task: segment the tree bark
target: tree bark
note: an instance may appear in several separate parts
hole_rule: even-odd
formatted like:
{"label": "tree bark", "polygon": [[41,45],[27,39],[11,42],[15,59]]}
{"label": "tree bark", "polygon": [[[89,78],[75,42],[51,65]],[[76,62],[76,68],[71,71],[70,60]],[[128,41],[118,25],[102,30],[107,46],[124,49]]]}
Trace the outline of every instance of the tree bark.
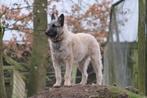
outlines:
{"label": "tree bark", "polygon": [[3,98],[7,98],[5,86],[4,78],[3,65],[3,37],[4,33],[4,29],[0,24],[0,97]]}
{"label": "tree bark", "polygon": [[34,17],[33,23],[34,27],[33,36],[32,53],[32,55],[30,63],[30,71],[28,87],[28,96],[31,96],[44,89],[46,84],[46,71],[47,61],[48,49],[48,45],[47,38],[44,33],[47,27],[47,0],[36,0],[34,1],[33,14],[33,19]]}
{"label": "tree bark", "polygon": [[146,40],[145,35],[146,37],[145,30],[145,0],[139,0],[139,22],[138,37],[138,75],[139,73],[138,80],[138,88],[141,92],[145,93],[145,70],[147,69],[145,69],[147,65],[147,62],[146,55],[145,55],[147,51],[145,50],[146,44]]}
{"label": "tree bark", "polygon": [[[145,35],[146,39],[146,45],[147,43],[147,1],[145,1],[146,11],[145,10],[146,14],[145,18],[146,16],[145,20],[146,24],[145,22],[145,31],[146,37]],[[146,71],[145,74],[145,93],[147,96],[147,70],[144,71]],[[147,69],[147,44],[146,47],[146,64],[145,69]]]}

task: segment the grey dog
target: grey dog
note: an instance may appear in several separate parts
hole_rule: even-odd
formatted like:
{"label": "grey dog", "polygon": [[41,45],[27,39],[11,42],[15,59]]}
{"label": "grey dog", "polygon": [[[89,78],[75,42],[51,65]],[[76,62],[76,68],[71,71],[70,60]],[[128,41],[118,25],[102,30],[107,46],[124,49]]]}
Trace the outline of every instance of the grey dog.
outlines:
{"label": "grey dog", "polygon": [[51,23],[49,24],[47,29],[46,32],[45,32],[48,37],[48,39],[51,51],[51,54],[53,65],[55,71],[56,83],[52,86],[56,87],[57,86],[61,86],[62,79],[61,72],[61,64],[64,64],[66,67],[64,79],[64,85],[66,86],[70,86],[72,85],[71,80],[72,69],[73,65],[77,65],[82,75],[82,79],[80,83],[80,84],[84,85],[87,83],[88,73],[87,75],[87,70],[89,63],[90,62],[91,62],[95,71],[96,75],[96,81],[99,86],[100,84],[101,86],[103,77],[102,72],[102,63],[101,58],[100,46],[95,37],[89,34],[83,33],[79,33],[75,34],[69,31],[66,26],[64,22],[64,15],[62,14],[56,19],[54,15],[52,15],[51,19]]}

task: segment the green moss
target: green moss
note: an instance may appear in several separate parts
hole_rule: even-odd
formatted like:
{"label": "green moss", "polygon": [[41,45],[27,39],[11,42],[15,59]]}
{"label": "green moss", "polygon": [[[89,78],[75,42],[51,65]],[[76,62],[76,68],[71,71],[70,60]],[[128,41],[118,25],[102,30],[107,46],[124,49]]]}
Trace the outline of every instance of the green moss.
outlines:
{"label": "green moss", "polygon": [[109,89],[113,95],[113,98],[115,98],[116,95],[124,93],[128,95],[129,97],[130,98],[147,98],[147,97],[139,95],[124,89],[117,87],[111,86],[113,87],[109,87]]}

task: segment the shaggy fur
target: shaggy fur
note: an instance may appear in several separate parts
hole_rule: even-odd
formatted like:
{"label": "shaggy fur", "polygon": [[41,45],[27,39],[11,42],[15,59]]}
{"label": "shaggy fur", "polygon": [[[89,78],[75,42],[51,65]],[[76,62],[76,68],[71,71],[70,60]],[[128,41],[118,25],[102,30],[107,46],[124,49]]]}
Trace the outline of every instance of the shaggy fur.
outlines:
{"label": "shaggy fur", "polygon": [[81,33],[76,34],[69,32],[64,24],[64,15],[62,14],[57,18],[59,19],[53,19],[52,17],[52,20],[47,29],[46,34],[49,38],[49,40],[51,51],[51,55],[53,63],[54,71],[55,69],[56,83],[55,82],[54,86],[61,86],[62,79],[61,74],[61,70],[60,65],[63,64],[67,67],[66,68],[64,79],[64,85],[67,86],[71,86],[71,80],[72,66],[77,64],[80,71],[82,74],[82,79],[80,83],[80,84],[85,85],[87,82],[87,76],[88,78],[87,70],[89,63],[90,62],[91,62],[95,71],[96,75],[96,80],[97,84],[101,85],[102,83],[102,65],[101,58],[100,47],[97,41],[93,36],[89,34]]}

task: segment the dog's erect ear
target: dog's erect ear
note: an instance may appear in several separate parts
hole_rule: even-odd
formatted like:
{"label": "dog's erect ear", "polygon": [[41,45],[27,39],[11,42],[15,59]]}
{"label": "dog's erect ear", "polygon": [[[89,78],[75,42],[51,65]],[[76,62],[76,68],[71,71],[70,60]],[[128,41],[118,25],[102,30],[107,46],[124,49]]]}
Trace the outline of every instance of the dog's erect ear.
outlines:
{"label": "dog's erect ear", "polygon": [[55,20],[55,15],[53,13],[51,16],[51,20]]}
{"label": "dog's erect ear", "polygon": [[64,24],[64,14],[62,14],[58,17],[58,21],[62,27]]}

